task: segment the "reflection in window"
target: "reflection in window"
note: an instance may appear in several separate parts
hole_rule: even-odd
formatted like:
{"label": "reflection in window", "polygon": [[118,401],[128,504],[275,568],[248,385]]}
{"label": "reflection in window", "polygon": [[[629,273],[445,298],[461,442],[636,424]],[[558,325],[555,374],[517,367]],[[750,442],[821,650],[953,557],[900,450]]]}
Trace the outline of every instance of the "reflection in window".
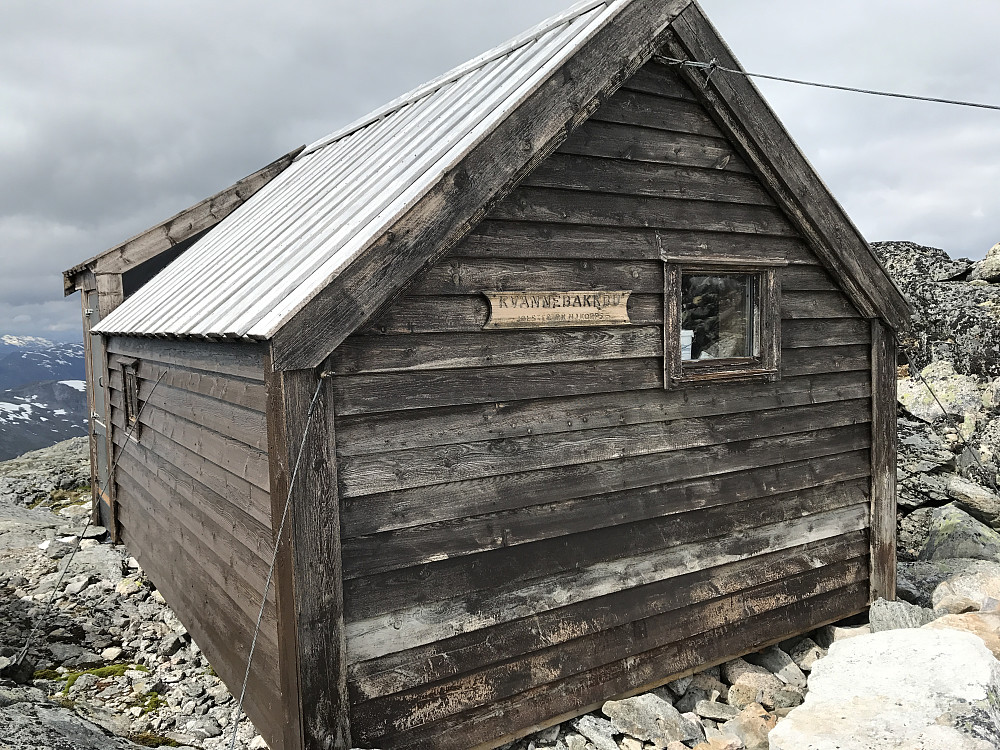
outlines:
{"label": "reflection in window", "polygon": [[686,274],[681,275],[681,357],[682,361],[757,357],[761,354],[753,331],[755,326],[754,313],[758,276],[753,274]]}

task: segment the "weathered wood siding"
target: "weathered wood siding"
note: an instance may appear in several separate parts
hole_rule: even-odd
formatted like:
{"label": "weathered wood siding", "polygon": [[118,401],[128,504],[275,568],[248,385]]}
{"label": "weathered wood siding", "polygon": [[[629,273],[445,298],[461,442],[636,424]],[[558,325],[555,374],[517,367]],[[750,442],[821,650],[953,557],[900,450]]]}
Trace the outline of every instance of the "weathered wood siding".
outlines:
{"label": "weathered wood siding", "polygon": [[[108,343],[114,444],[118,461],[115,477],[120,537],[168,601],[225,682],[235,691],[242,684],[252,635],[273,550],[263,375],[263,349],[259,346],[113,338]],[[267,738],[280,738],[283,712],[279,691],[277,633],[273,586],[255,650],[245,709]],[[121,362],[137,360],[141,411],[138,439],[126,438]]]}
{"label": "weathered wood siding", "polygon": [[[630,81],[445,259],[429,270],[379,319],[348,339],[333,356],[347,648],[354,743],[361,747],[470,748],[582,709],[865,607],[867,602],[871,408],[870,329],[683,83],[666,67],[651,63]],[[781,381],[663,389],[663,251],[676,256],[782,259]],[[630,327],[482,331],[488,311],[483,289],[522,290],[632,289]]]}

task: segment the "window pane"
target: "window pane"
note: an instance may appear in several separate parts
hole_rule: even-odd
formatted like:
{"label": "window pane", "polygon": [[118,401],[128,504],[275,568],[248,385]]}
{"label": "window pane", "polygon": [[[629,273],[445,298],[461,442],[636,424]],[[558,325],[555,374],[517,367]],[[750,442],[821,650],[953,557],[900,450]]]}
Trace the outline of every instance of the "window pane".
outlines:
{"label": "window pane", "polygon": [[681,305],[681,337],[682,359],[687,361],[726,358],[744,358],[758,356],[753,334],[753,316],[756,276],[749,274],[683,274],[681,281],[682,300]]}

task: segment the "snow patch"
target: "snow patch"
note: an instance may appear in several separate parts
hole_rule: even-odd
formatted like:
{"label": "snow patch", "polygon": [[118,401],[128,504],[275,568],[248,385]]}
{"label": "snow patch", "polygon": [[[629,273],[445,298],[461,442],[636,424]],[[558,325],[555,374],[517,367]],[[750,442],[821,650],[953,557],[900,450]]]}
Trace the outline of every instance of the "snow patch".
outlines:
{"label": "snow patch", "polygon": [[81,392],[86,392],[86,382],[82,380],[65,380],[63,381],[59,381],[59,383],[75,389]]}

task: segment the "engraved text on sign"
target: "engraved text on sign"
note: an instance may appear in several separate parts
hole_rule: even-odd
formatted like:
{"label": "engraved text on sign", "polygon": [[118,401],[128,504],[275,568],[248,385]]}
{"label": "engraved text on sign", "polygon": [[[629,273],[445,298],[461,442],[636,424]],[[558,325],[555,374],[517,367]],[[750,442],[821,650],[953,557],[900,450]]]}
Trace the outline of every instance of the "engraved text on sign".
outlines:
{"label": "engraved text on sign", "polygon": [[504,292],[484,291],[490,303],[490,316],[484,327],[488,329],[587,326],[630,325],[627,304],[632,290],[624,291],[568,291]]}

